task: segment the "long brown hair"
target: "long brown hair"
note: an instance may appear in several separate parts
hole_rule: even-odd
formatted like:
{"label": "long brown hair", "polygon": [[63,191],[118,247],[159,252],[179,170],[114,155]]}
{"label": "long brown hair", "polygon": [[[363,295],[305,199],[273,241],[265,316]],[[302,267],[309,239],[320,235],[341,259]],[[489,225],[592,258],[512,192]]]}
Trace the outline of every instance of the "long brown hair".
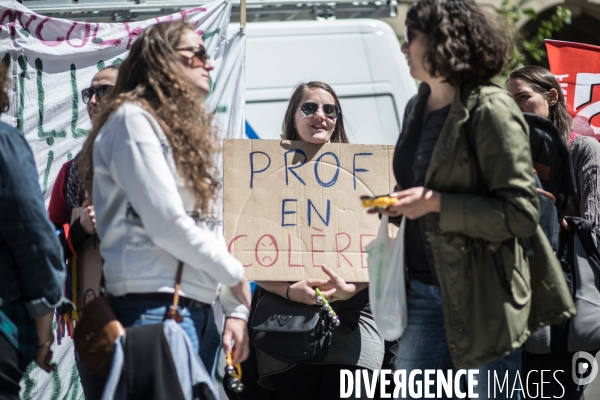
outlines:
{"label": "long brown hair", "polygon": [[284,118],[282,129],[283,133],[282,137],[286,140],[301,140],[299,135],[295,126],[295,112],[300,106],[300,102],[305,92],[312,89],[320,89],[324,90],[332,95],[338,108],[339,112],[334,130],[330,140],[331,143],[349,143],[349,141],[344,128],[342,109],[337,95],[329,85],[323,82],[315,81],[309,81],[311,82],[301,84],[296,87],[290,99]]}
{"label": "long brown hair", "polygon": [[[524,81],[536,92],[544,96],[548,103],[549,111],[548,119],[556,125],[565,143],[569,146],[569,140],[573,127],[572,120],[566,109],[566,104],[563,92],[557,79],[548,69],[542,67],[530,65],[520,68],[511,72],[507,82],[513,79],[520,79]],[[550,101],[555,99],[551,93],[551,89],[555,89],[558,96],[557,101],[554,105],[550,105]]]}
{"label": "long brown hair", "polygon": [[85,187],[89,194],[92,194],[93,171],[92,158],[94,141],[111,114],[124,103],[134,102],[153,115],[163,130],[173,151],[173,155],[178,171],[195,197],[198,207],[204,212],[211,212],[211,203],[220,187],[216,177],[217,168],[215,155],[219,149],[217,135],[210,123],[210,117],[201,106],[202,96],[178,73],[180,66],[178,62],[179,56],[176,50],[183,35],[192,30],[190,26],[180,21],[153,24],[141,34],[131,48],[129,55],[120,68],[115,86],[102,101],[101,110],[93,122],[93,128],[85,142],[78,161]]}
{"label": "long brown hair", "polygon": [[472,0],[421,0],[412,4],[408,11],[405,23],[407,28],[417,30],[423,33],[427,37],[428,46],[425,57],[425,64],[428,72],[432,77],[441,76],[449,83],[455,86],[475,80],[488,80],[501,72],[511,62],[514,45],[508,29],[502,25],[500,18],[490,13],[486,12]]}

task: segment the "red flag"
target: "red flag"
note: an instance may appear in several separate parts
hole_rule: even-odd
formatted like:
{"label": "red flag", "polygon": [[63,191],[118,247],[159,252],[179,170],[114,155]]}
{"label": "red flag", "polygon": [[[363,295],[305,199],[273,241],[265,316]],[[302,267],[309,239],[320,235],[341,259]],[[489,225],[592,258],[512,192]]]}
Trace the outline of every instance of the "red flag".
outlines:
{"label": "red flag", "polygon": [[600,47],[591,45],[553,40],[545,40],[551,72],[557,77],[565,95],[567,109],[573,120],[575,132],[600,139]]}

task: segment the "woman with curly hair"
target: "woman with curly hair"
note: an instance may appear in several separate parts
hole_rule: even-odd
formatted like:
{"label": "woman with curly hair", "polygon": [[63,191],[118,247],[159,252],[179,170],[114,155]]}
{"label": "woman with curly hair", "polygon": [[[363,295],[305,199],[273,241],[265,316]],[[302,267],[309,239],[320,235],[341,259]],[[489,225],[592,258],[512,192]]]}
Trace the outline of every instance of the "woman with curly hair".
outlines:
{"label": "woman with curly hair", "polygon": [[[500,383],[507,377],[509,384],[494,392],[494,398],[517,398],[518,394],[511,391],[521,365],[521,346],[537,326],[561,319],[574,310],[558,263],[547,240],[538,225],[539,204],[528,139],[528,127],[518,107],[507,92],[489,81],[507,65],[513,45],[504,28],[471,0],[419,0],[407,12],[405,41],[402,45],[412,76],[421,82],[418,93],[407,105],[402,130],[393,158],[393,171],[397,181],[397,190],[390,195],[398,200],[393,206],[380,211],[398,222],[400,215],[407,218],[405,236],[405,262],[409,283],[407,292],[408,324],[400,340],[396,367],[411,377],[402,398],[421,398],[420,390],[438,394],[437,398],[450,398],[461,393],[488,399],[496,376]],[[452,382],[449,389],[424,371],[437,370]],[[468,388],[465,377],[458,370],[471,369]],[[535,255],[527,259],[530,249]]]}
{"label": "woman with curly hair", "polygon": [[[166,309],[172,301],[178,261],[184,262],[180,294],[180,310],[183,320],[180,324],[197,350],[208,371],[212,370],[219,342],[211,305],[218,296],[226,316],[223,339],[224,351],[233,351],[233,362],[240,362],[248,356],[246,323],[249,312],[249,288],[243,277],[243,265],[229,254],[222,236],[214,205],[219,187],[217,162],[218,140],[208,113],[202,108],[202,100],[210,90],[210,72],[213,67],[207,55],[202,38],[185,23],[177,21],[157,24],[146,29],[133,44],[128,57],[122,65],[114,88],[103,101],[100,113],[94,118],[92,131],[86,141],[80,159],[83,181],[95,207],[97,230],[101,240],[100,251],[103,258],[105,287],[119,321],[127,327],[161,322]],[[94,398],[100,395],[99,390],[87,390],[94,393]]]}

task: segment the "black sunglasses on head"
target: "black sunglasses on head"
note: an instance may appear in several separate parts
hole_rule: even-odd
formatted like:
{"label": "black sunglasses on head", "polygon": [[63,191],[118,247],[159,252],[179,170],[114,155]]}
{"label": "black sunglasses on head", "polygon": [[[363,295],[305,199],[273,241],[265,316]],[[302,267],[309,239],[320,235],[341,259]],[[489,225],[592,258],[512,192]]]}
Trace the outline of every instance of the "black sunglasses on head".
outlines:
{"label": "black sunglasses on head", "polygon": [[[299,108],[303,116],[309,117],[315,114],[318,110],[320,106],[319,104],[312,102],[307,102],[302,104]],[[323,112],[328,118],[333,119],[337,118],[337,117],[340,112],[337,106],[333,104],[323,104],[322,106]]]}
{"label": "black sunglasses on head", "polygon": [[101,100],[105,93],[113,87],[113,85],[101,85],[97,87],[91,87],[84,89],[81,93],[84,104],[88,104],[91,99],[94,95],[95,94],[96,95],[98,100]]}
{"label": "black sunglasses on head", "polygon": [[208,57],[206,49],[203,45],[199,44],[196,45],[188,47],[177,48],[174,50],[181,51],[190,51],[195,54],[193,55],[196,57],[201,61],[205,63],[208,58]]}

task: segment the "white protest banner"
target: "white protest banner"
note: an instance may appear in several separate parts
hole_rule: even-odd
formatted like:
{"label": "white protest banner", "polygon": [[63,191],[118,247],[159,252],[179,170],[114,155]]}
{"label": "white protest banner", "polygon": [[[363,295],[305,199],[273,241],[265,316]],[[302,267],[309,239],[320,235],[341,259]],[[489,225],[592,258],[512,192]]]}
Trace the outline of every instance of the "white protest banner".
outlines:
{"label": "white protest banner", "polygon": [[368,281],[365,246],[375,238],[380,222],[377,216],[367,214],[358,197],[365,195],[377,195],[391,193],[395,184],[392,169],[393,146],[340,144],[316,145],[304,142],[267,140],[226,140],[224,147],[224,220],[225,234],[230,252],[244,264],[246,276],[252,280],[292,281],[310,278],[327,278],[319,266],[326,265],[347,281],[354,282]]}
{"label": "white protest banner", "polygon": [[[9,111],[3,114],[0,119],[16,128],[24,135],[34,154],[41,187],[48,203],[55,177],[63,163],[78,154],[91,125],[79,92],[89,86],[93,76],[103,67],[120,62],[126,58],[132,44],[145,28],[160,21],[182,20],[190,24],[194,30],[203,36],[209,56],[215,67],[211,74],[211,90],[205,102],[206,109],[215,114],[214,120],[223,138],[242,138],[243,132],[245,35],[240,31],[231,37],[226,37],[231,8],[231,0],[220,0],[175,14],[143,21],[111,24],[82,22],[45,17],[37,14],[15,1],[0,2],[0,59],[8,66],[11,83],[7,89],[11,105]],[[49,375],[31,363],[22,381],[21,398],[26,399],[82,399],[83,395],[74,361],[73,341],[65,334],[65,327],[54,321],[53,326],[57,339],[53,347],[57,368]]]}
{"label": "white protest banner", "polygon": [[10,110],[1,116],[1,120],[17,128],[25,137],[33,151],[39,175],[39,182],[47,201],[55,177],[63,163],[75,156],[80,149],[91,125],[80,95],[81,90],[89,86],[92,78],[102,67],[120,62],[125,59],[132,44],[145,28],[157,22],[176,20],[185,20],[204,38],[209,56],[216,67],[211,73],[212,87],[205,104],[206,109],[215,113],[215,121],[224,138],[242,138],[244,125],[244,69],[245,35],[239,32],[230,38],[226,37],[232,1],[221,0],[171,15],[144,21],[106,24],[82,22],[45,17],[37,14],[15,1],[0,4],[0,59],[9,66],[9,73],[12,83],[8,89],[11,105]]}

